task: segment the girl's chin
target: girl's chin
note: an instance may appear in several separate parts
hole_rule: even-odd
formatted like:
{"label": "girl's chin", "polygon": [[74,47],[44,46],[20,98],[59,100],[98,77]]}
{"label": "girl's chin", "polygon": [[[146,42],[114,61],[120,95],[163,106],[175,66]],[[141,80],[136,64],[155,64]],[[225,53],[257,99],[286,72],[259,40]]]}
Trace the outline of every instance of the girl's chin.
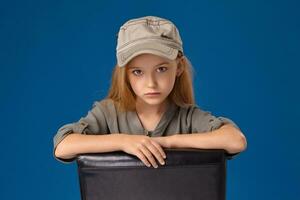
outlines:
{"label": "girl's chin", "polygon": [[143,101],[148,104],[151,105],[157,105],[162,103],[163,101],[163,99],[161,98],[144,98]]}

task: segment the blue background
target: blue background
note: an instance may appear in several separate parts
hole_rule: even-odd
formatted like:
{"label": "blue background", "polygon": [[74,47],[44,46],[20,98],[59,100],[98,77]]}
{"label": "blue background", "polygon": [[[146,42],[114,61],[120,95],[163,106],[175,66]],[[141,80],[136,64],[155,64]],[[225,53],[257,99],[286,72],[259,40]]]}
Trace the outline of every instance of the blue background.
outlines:
{"label": "blue background", "polygon": [[227,200],[271,199],[276,200],[299,198],[300,162],[300,152],[298,147],[299,133],[299,76],[300,24],[299,3],[295,1],[221,1],[213,0],[199,1],[196,5],[194,1],[101,1],[15,1],[0,1],[0,61],[1,155],[1,199],[80,199],[80,195],[76,163],[63,165],[52,157],[52,140],[58,128],[66,123],[77,121],[82,116],[86,115],[93,102],[104,97],[109,87],[112,68],[116,63],[115,51],[116,45],[116,35],[120,26],[129,19],[149,15],[155,15],[170,19],[179,29],[182,38],[185,53],[195,68],[194,82],[197,104],[216,115],[229,117],[238,124],[247,138],[248,148],[236,158],[227,162]]}

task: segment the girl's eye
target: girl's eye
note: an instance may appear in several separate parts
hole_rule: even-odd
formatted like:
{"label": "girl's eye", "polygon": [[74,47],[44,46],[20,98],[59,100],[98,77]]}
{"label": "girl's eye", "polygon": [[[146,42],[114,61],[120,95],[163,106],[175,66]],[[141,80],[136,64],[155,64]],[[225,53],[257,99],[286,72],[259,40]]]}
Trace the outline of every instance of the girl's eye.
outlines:
{"label": "girl's eye", "polygon": [[[132,73],[137,76],[138,76],[142,75],[142,71],[140,70],[133,70]],[[163,66],[158,68],[157,69],[158,72],[163,72],[168,70],[168,68]]]}
{"label": "girl's eye", "polygon": [[160,70],[158,71],[167,71],[167,67],[162,66],[162,67],[157,68]]}
{"label": "girl's eye", "polygon": [[[132,73],[136,75],[140,75],[141,74],[141,70],[133,70]],[[138,73],[135,73],[136,72]]]}

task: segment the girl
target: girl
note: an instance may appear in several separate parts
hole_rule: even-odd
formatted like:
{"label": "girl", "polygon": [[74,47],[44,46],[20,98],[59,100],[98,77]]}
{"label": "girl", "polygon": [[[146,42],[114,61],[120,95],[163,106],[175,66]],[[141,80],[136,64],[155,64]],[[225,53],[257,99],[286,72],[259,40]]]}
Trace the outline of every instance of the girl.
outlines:
{"label": "girl", "polygon": [[117,64],[114,68],[111,87],[106,98],[100,101],[95,101],[90,111],[77,122],[66,124],[59,129],[54,138],[54,157],[64,163],[69,163],[75,159],[76,155],[83,153],[122,151],[137,156],[145,165],[157,168],[157,161],[164,166],[166,157],[164,148],[191,148],[214,149],[224,149],[230,154],[235,155],[246,149],[246,138],[236,124],[230,119],[223,117],[215,117],[210,112],[201,110],[195,103],[192,82],[192,67],[187,57],[184,56],[181,38],[175,25],[169,20],[153,16],[146,16],[127,21],[120,29],[117,36]]}

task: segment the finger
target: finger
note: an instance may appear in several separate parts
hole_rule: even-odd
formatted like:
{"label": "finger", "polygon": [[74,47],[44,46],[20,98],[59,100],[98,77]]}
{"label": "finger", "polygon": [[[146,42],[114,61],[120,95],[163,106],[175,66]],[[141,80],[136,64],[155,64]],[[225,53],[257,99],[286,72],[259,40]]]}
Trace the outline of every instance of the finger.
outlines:
{"label": "finger", "polygon": [[145,156],[142,152],[143,151],[138,150],[138,153],[137,151],[136,156],[148,167],[152,166],[151,165]]}
{"label": "finger", "polygon": [[153,167],[157,168],[158,166],[152,154],[146,146],[142,145],[141,144],[140,149],[146,157],[150,162],[151,163]]}
{"label": "finger", "polygon": [[163,151],[160,145],[156,143],[153,141],[151,141],[149,145],[148,146],[148,147],[152,153],[157,159],[161,164],[162,165],[164,165],[163,153],[162,153]]}
{"label": "finger", "polygon": [[158,149],[160,153],[163,158],[166,158],[166,154],[165,154],[164,150],[160,144],[155,141],[152,141],[153,145]]}

